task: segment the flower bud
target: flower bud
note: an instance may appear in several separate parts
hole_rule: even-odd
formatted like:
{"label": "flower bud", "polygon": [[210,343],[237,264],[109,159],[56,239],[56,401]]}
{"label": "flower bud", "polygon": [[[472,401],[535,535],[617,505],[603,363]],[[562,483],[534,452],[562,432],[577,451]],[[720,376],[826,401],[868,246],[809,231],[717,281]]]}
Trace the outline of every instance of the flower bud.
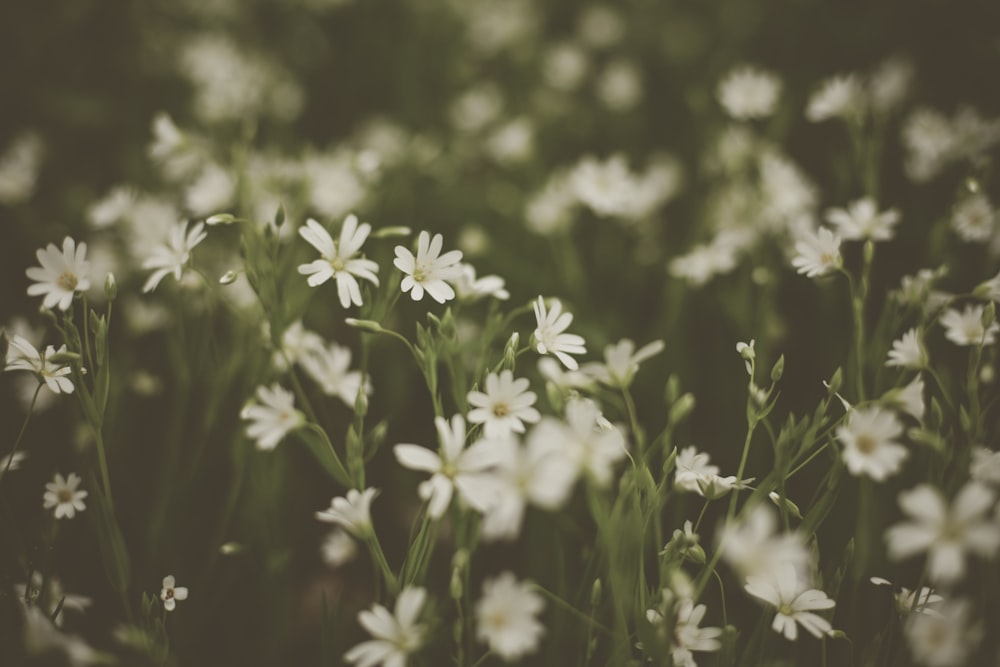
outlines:
{"label": "flower bud", "polygon": [[380,333],[383,329],[379,323],[372,320],[364,320],[352,318],[346,318],[345,323],[349,326],[365,331],[376,333]]}
{"label": "flower bud", "polygon": [[117,295],[117,284],[116,279],[113,273],[109,272],[106,276],[104,284],[104,292],[106,297],[109,301],[113,301]]}
{"label": "flower bud", "polygon": [[227,285],[231,284],[237,280],[238,274],[235,270],[231,270],[222,275],[219,280],[219,283],[223,285]]}

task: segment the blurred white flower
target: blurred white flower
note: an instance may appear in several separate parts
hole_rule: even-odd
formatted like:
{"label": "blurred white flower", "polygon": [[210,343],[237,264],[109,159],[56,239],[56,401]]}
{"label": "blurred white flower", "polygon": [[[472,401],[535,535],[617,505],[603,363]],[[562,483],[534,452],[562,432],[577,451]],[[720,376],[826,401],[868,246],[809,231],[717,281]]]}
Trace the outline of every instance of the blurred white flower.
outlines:
{"label": "blurred white flower", "polygon": [[93,228],[107,228],[124,219],[131,211],[137,200],[137,192],[128,186],[115,186],[103,198],[91,205],[87,212],[87,218]]}
{"label": "blurred white flower", "polygon": [[338,527],[329,532],[321,545],[321,556],[324,563],[330,567],[338,567],[348,562],[353,559],[357,552],[357,547],[355,542],[346,531]]}
{"label": "blurred white flower", "polygon": [[966,664],[970,654],[974,652],[983,635],[983,628],[978,616],[974,616],[971,602],[966,600],[944,602],[938,609],[938,614],[912,614],[903,629],[912,655],[917,663],[929,667],[952,667]]}
{"label": "blurred white flower", "polygon": [[191,258],[191,251],[207,237],[204,223],[199,222],[189,229],[186,222],[178,222],[172,227],[169,240],[154,247],[142,264],[143,269],[155,269],[143,286],[142,291],[146,293],[153,291],[167,275],[173,275],[176,281],[180,281],[183,270]]}
{"label": "blurred white flower", "polygon": [[545,378],[547,382],[562,390],[569,390],[591,387],[595,384],[593,378],[579,370],[567,370],[557,361],[549,357],[539,358],[538,365],[539,373]]}
{"label": "blurred white flower", "polygon": [[[360,371],[349,371],[352,355],[350,349],[331,342],[330,344],[308,349],[297,360],[302,369],[319,385],[324,394],[337,397],[349,408],[353,410],[362,386],[362,375]],[[365,394],[371,394],[372,388],[366,377],[364,388]]]}
{"label": "blurred white flower", "polygon": [[796,256],[792,260],[792,264],[796,269],[798,273],[803,274],[810,278],[821,276],[839,268],[842,264],[842,257],[840,251],[841,239],[827,228],[820,228],[814,233],[806,232],[795,245]]}
{"label": "blurred white flower", "polygon": [[581,41],[588,46],[594,49],[607,49],[621,42],[625,35],[627,27],[623,17],[617,9],[607,5],[594,4],[587,7],[580,13],[577,23],[576,31]]}
{"label": "blurred white flower", "polygon": [[[934,593],[933,589],[925,586],[920,589],[919,593],[906,587],[900,587],[898,591],[894,590],[893,594],[897,612],[904,616],[913,613],[940,616],[940,612],[933,608],[944,600],[942,596]],[[870,582],[876,585],[893,587],[892,582],[880,577],[871,577]]]}
{"label": "blurred white flower", "polygon": [[536,321],[536,328],[533,333],[533,340],[538,354],[553,354],[568,369],[574,371],[578,369],[578,363],[569,354],[586,354],[585,341],[580,335],[564,333],[573,321],[572,313],[562,311],[562,303],[557,299],[551,299],[551,309],[547,309],[543,296],[538,296],[533,305]]}
{"label": "blurred white flower", "polygon": [[550,47],[544,55],[541,70],[542,75],[548,85],[560,91],[571,92],[579,87],[587,73],[590,66],[589,58],[586,52],[576,44],[572,42],[563,42]]}
{"label": "blurred white flower", "polygon": [[717,96],[719,102],[730,116],[738,120],[765,118],[774,112],[781,90],[781,81],[775,74],[750,66],[741,66],[731,71],[719,82]]}
{"label": "blurred white flower", "polygon": [[916,74],[914,66],[910,61],[900,57],[892,57],[882,62],[872,73],[869,80],[868,89],[872,107],[877,113],[888,114],[899,108],[909,94]]}
{"label": "blurred white flower", "polygon": [[1000,485],[1000,452],[993,451],[984,447],[974,447],[972,451],[972,458],[970,464],[970,477],[975,481],[996,485]]}
{"label": "blurred white flower", "polygon": [[352,214],[344,220],[338,242],[335,242],[327,230],[315,220],[309,219],[304,227],[299,229],[299,235],[320,252],[322,258],[306,264],[299,265],[298,273],[308,276],[307,282],[312,287],[322,284],[332,278],[336,280],[341,307],[348,308],[352,304],[359,306],[363,305],[357,278],[363,278],[378,287],[379,281],[377,276],[378,266],[373,260],[356,257],[371,231],[371,226],[367,223],[358,224],[358,218]]}
{"label": "blurred white flower", "polygon": [[900,389],[890,391],[886,396],[886,400],[897,407],[905,413],[910,415],[919,422],[923,421],[925,406],[923,397],[925,386],[923,381],[919,374],[904,387]]}
{"label": "blurred white flower", "polygon": [[630,215],[634,202],[633,196],[638,188],[637,176],[630,171],[624,155],[616,154],[603,161],[588,156],[580,160],[573,168],[569,175],[569,184],[577,199],[597,214],[605,217]]}
{"label": "blurred white flower", "polygon": [[629,339],[623,339],[616,344],[606,346],[604,352],[604,363],[593,362],[585,365],[581,370],[605,385],[613,387],[626,388],[631,384],[638,369],[640,363],[660,353],[665,347],[664,342],[660,340],[652,341],[636,351],[634,342]]}
{"label": "blurred white flower", "polygon": [[487,540],[513,540],[519,535],[525,509],[528,504],[550,511],[558,510],[567,501],[577,474],[573,466],[556,442],[546,436],[546,428],[530,430],[525,445],[520,445],[512,438],[495,441],[493,445],[499,453],[495,474],[497,496],[484,515],[482,525],[483,538]]}
{"label": "blurred white flower", "polygon": [[865,104],[865,91],[857,76],[853,74],[835,76],[824,81],[809,99],[806,111],[806,117],[813,122],[820,122],[834,118],[842,118],[846,120],[855,117],[863,111]]}
{"label": "blurred white flower", "polygon": [[44,148],[41,138],[35,132],[26,132],[16,136],[4,153],[0,154],[0,205],[12,206],[27,201],[34,193],[43,158]]}
{"label": "blurred white flower", "polygon": [[776,615],[772,624],[772,629],[790,641],[795,641],[798,635],[797,626],[800,625],[811,634],[818,638],[831,633],[833,628],[828,620],[812,612],[834,608],[835,604],[822,590],[807,588],[807,582],[800,579],[793,564],[785,562],[776,566],[773,577],[748,576],[745,588],[748,593],[768,603],[776,609]]}
{"label": "blurred white flower", "polygon": [[1000,527],[987,515],[997,501],[994,493],[985,486],[976,482],[969,482],[959,492],[950,506],[939,491],[929,484],[922,484],[899,495],[899,505],[911,520],[891,526],[886,533],[889,557],[896,562],[924,552],[928,554],[927,570],[929,579],[934,583],[949,584],[958,581],[965,572],[966,553],[974,553],[984,558],[992,558],[1000,547]]}
{"label": "blurred white flower", "polygon": [[65,311],[69,309],[76,292],[85,293],[90,287],[90,265],[86,258],[87,243],[77,243],[73,238],[65,237],[61,251],[55,244],[49,244],[46,248],[37,250],[36,256],[41,266],[28,268],[25,275],[35,283],[27,287],[27,295],[32,296],[43,295],[43,307],[51,309],[56,308]]}
{"label": "blurred white flower", "polygon": [[410,655],[420,649],[424,642],[425,627],[417,622],[425,603],[427,595],[424,588],[408,586],[401,591],[397,599],[393,613],[381,605],[374,604],[371,609],[359,612],[359,621],[373,638],[351,648],[344,657],[348,662],[356,664],[360,667],[404,667]]}
{"label": "blurred white flower", "polygon": [[108,658],[99,654],[77,635],[67,635],[60,632],[46,613],[39,607],[31,605],[23,608],[25,613],[23,630],[24,648],[28,656],[37,656],[52,660],[54,650],[63,655],[66,662],[60,663],[76,667],[97,664],[106,664]]}
{"label": "blurred white flower", "polygon": [[875,201],[868,197],[850,202],[846,209],[834,208],[827,210],[825,216],[827,221],[836,226],[839,236],[845,240],[862,240],[887,241],[893,238],[895,226],[898,222],[900,217],[899,212],[895,209],[878,212]]}
{"label": "blurred white flower", "polygon": [[995,236],[997,228],[997,217],[996,212],[987,197],[981,194],[977,194],[966,198],[956,205],[951,218],[951,225],[955,232],[963,241],[981,243],[987,242]]}
{"label": "blurred white flower", "polygon": [[462,258],[462,251],[454,250],[441,254],[443,239],[442,234],[435,234],[433,238],[425,231],[421,231],[418,237],[418,245],[416,257],[409,249],[396,245],[394,266],[405,274],[400,286],[403,292],[410,292],[411,297],[415,302],[421,300],[425,291],[436,301],[442,304],[455,297],[455,290],[447,283],[457,279],[461,271],[460,262]]}
{"label": "blurred white flower", "polygon": [[308,190],[309,205],[323,217],[334,219],[347,215],[350,211],[358,209],[365,199],[367,192],[364,182],[353,164],[353,155],[344,152],[315,155],[307,157],[302,165]]}
{"label": "blurred white flower", "polygon": [[163,578],[160,596],[164,609],[170,611],[175,609],[177,601],[185,601],[188,597],[188,588],[175,586],[175,576],[169,575]]}
{"label": "blurred white flower", "polygon": [[533,437],[546,438],[561,449],[566,460],[573,469],[587,475],[598,487],[605,487],[611,482],[614,465],[627,455],[625,439],[619,429],[607,423],[594,402],[587,399],[570,399],[565,407],[565,421],[548,418],[543,419],[536,428]]}
{"label": "blurred white flower", "polygon": [[927,354],[921,342],[919,332],[915,327],[905,331],[901,337],[893,342],[885,365],[913,369],[920,369],[926,367],[928,360]]}
{"label": "blurred white flower", "polygon": [[491,297],[500,300],[507,300],[511,296],[505,288],[505,280],[497,275],[490,275],[477,278],[475,269],[472,265],[463,263],[460,267],[460,271],[454,279],[454,288],[459,299],[473,301],[485,297]]}
{"label": "blurred white flower", "polygon": [[768,576],[779,564],[791,563],[804,578],[810,567],[810,555],[802,535],[796,532],[777,533],[778,521],[775,510],[762,504],[755,507],[745,516],[734,522],[728,522],[722,527],[718,540],[719,547],[722,551],[722,558],[744,576]]}
{"label": "blurred white flower", "polygon": [[78,474],[71,473],[65,478],[60,474],[56,472],[53,481],[45,484],[46,491],[43,497],[43,505],[45,509],[54,509],[54,515],[56,519],[66,518],[73,519],[76,513],[84,511],[86,507],[84,500],[88,495],[87,491],[78,488],[82,479]]}
{"label": "blurred white flower", "polygon": [[250,402],[240,411],[240,417],[249,422],[246,431],[247,435],[254,440],[258,449],[265,450],[273,450],[288,433],[304,425],[305,421],[304,415],[294,408],[294,394],[275,383],[270,386],[261,385],[256,389],[257,402]]}
{"label": "blurred white flower", "polygon": [[608,63],[601,72],[596,82],[596,90],[598,97],[607,108],[614,112],[624,112],[633,109],[642,100],[644,93],[644,86],[640,70],[634,63],[623,58],[617,58]]}
{"label": "blurred white flower", "polygon": [[371,504],[381,491],[375,488],[368,488],[361,492],[355,489],[349,489],[345,497],[336,497],[332,499],[329,509],[316,512],[316,518],[322,521],[335,524],[340,526],[359,539],[365,539],[372,533]]}
{"label": "blurred white flower", "polygon": [[851,410],[848,414],[845,424],[837,428],[836,437],[844,445],[843,458],[850,473],[856,476],[864,475],[880,482],[897,473],[909,454],[907,449],[895,440],[902,435],[903,427],[893,412],[876,407]]}
{"label": "blurred white flower", "polygon": [[698,452],[695,446],[688,446],[679,452],[675,460],[674,486],[688,492],[698,492],[698,480],[705,476],[719,474],[719,467],[710,464],[710,457],[708,453]]}
{"label": "blurred white flower", "polygon": [[90,597],[68,593],[63,588],[59,579],[54,576],[43,577],[42,572],[32,571],[29,584],[18,584],[14,586],[15,596],[21,601],[46,610],[50,618],[58,611],[53,620],[56,627],[62,627],[65,616],[64,611],[70,611],[81,614],[92,605],[93,601]]}
{"label": "blurred white flower", "polygon": [[661,592],[662,601],[659,609],[649,609],[646,613],[647,620],[658,627],[664,623],[664,612],[668,609],[673,609],[674,619],[671,643],[671,653],[673,664],[677,667],[697,667],[693,654],[695,652],[714,652],[720,650],[722,645],[718,638],[722,635],[722,629],[717,627],[699,627],[708,609],[704,604],[697,605],[689,598],[685,597],[674,603],[675,596],[668,588]]}
{"label": "blurred white flower", "polygon": [[0,475],[1,475],[8,471],[18,470],[23,462],[27,457],[26,453],[22,451],[16,451],[1,458],[0,459]]}
{"label": "blurred white flower", "polygon": [[534,149],[534,129],[530,119],[523,116],[508,121],[493,131],[487,139],[484,145],[485,150],[489,157],[502,166],[510,167],[524,162],[532,156]]}
{"label": "blurred white flower", "polygon": [[995,320],[985,329],[983,324],[984,306],[980,305],[967,305],[963,312],[951,307],[941,315],[940,321],[945,330],[945,337],[955,344],[961,346],[981,346],[992,345],[996,339],[996,335],[1000,330],[1000,326]]}
{"label": "blurred white flower", "polygon": [[468,404],[473,407],[468,414],[468,421],[473,424],[483,424],[485,438],[496,439],[507,437],[514,433],[524,433],[525,429],[524,423],[537,423],[541,416],[533,406],[537,398],[535,393],[528,390],[529,380],[525,378],[514,379],[512,371],[505,369],[498,374],[494,373],[488,374],[485,381],[484,391],[470,391],[467,396]]}
{"label": "blurred white flower", "polygon": [[[288,365],[297,363],[307,355],[324,349],[326,344],[322,337],[318,334],[305,328],[301,320],[296,320],[286,328],[281,337],[281,349],[274,352],[272,362],[276,370],[281,371],[287,370]],[[265,337],[269,337],[269,327],[265,327]]]}
{"label": "blurred white flower", "polygon": [[477,624],[476,635],[479,640],[487,643],[491,650],[507,662],[514,662],[537,650],[544,628],[536,617],[544,609],[544,600],[528,582],[518,582],[512,573],[504,572],[496,577],[488,579],[483,583],[483,596],[476,602],[475,613]]}
{"label": "blurred white flower", "polygon": [[428,515],[434,519],[440,519],[450,505],[453,493],[456,488],[462,500],[478,512],[485,512],[495,500],[497,483],[493,475],[487,472],[497,464],[501,454],[490,440],[480,440],[465,448],[466,431],[464,418],[460,415],[454,415],[450,423],[442,417],[435,417],[435,426],[439,437],[440,453],[436,454],[430,450],[415,444],[397,444],[393,450],[398,462],[406,468],[433,473],[432,477],[419,485],[418,492],[421,498],[428,502]]}

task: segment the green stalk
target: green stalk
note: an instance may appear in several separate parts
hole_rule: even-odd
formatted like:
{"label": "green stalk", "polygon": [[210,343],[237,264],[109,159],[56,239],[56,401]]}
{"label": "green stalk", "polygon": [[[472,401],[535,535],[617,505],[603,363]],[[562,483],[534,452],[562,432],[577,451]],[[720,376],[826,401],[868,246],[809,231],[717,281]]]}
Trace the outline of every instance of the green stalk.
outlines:
{"label": "green stalk", "polygon": [[16,452],[25,432],[34,408],[36,401],[42,386],[41,380],[34,393],[27,413],[10,452],[5,468],[0,474],[0,480],[8,472],[12,464],[13,458]]}

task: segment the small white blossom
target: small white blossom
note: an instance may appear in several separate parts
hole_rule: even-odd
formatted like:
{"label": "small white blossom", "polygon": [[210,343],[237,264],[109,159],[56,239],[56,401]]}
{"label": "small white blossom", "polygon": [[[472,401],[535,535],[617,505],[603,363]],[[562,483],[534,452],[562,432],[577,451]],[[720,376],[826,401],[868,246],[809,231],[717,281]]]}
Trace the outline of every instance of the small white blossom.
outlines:
{"label": "small white blossom", "polygon": [[989,200],[982,193],[966,198],[955,207],[951,219],[951,225],[955,232],[963,241],[981,243],[991,240],[996,234],[996,228],[997,215]]}
{"label": "small white blossom", "polygon": [[552,354],[561,361],[566,368],[573,371],[578,370],[578,363],[569,354],[582,354],[586,352],[584,339],[580,335],[564,333],[573,321],[573,315],[568,312],[563,312],[561,302],[557,299],[553,299],[551,303],[551,309],[547,309],[543,296],[539,296],[533,306],[537,325],[533,335],[536,348],[539,354]]}
{"label": "small white blossom", "polygon": [[524,423],[537,423],[541,417],[539,413],[533,406],[537,398],[534,392],[528,391],[529,380],[525,378],[514,379],[512,370],[502,370],[500,374],[490,373],[485,380],[485,393],[480,391],[472,391],[468,393],[467,400],[472,408],[468,414],[468,421],[473,424],[484,424],[484,437],[492,439],[507,437],[513,433],[524,433],[525,429]]}
{"label": "small white blossom", "polygon": [[50,345],[46,348],[43,356],[31,343],[22,337],[16,334],[9,339],[9,347],[4,371],[19,370],[24,370],[34,373],[39,381],[55,394],[66,393],[71,393],[75,390],[73,383],[69,376],[72,371],[70,366],[56,364],[50,360],[56,355],[67,352],[67,346],[63,345],[57,349]]}
{"label": "small white blossom", "polygon": [[837,227],[840,237],[845,240],[863,240],[885,241],[893,239],[894,229],[900,218],[899,212],[894,208],[879,213],[874,199],[866,197],[849,203],[846,209],[837,208],[829,209],[826,213],[826,220]]}
{"label": "small white blossom", "polygon": [[853,74],[834,76],[824,82],[820,87],[810,98],[807,105],[806,116],[811,122],[820,122],[834,118],[849,119],[856,116],[863,110],[865,102],[864,90],[857,76]]}
{"label": "small white blossom", "polygon": [[975,650],[983,635],[982,625],[973,614],[971,602],[964,600],[946,602],[939,607],[936,614],[912,614],[903,629],[911,652],[916,662],[927,667],[951,667],[967,664],[968,656]]}
{"label": "small white blossom", "polygon": [[889,558],[898,561],[924,552],[928,554],[928,576],[932,582],[950,584],[960,579],[965,572],[965,554],[969,552],[991,559],[1000,547],[1000,527],[986,514],[993,508],[996,499],[994,493],[985,486],[976,482],[970,482],[961,489],[950,506],[938,490],[926,483],[899,494],[899,505],[912,521],[896,524],[886,532]]}
{"label": "small white blossom", "polygon": [[142,263],[143,269],[155,269],[143,286],[142,291],[146,293],[153,291],[167,275],[173,275],[175,280],[180,281],[183,270],[189,261],[191,251],[206,238],[207,234],[204,230],[204,223],[196,223],[189,231],[185,222],[178,222],[170,229],[170,238],[165,242],[154,247],[151,253]]}
{"label": "small white blossom", "polygon": [[468,264],[460,264],[461,269],[454,279],[454,287],[459,299],[473,301],[485,297],[491,297],[501,300],[507,300],[511,296],[505,288],[505,280],[497,275],[490,275],[477,278],[475,268]]}
{"label": "small white blossom", "polygon": [[781,90],[781,80],[772,73],[754,67],[744,66],[733,70],[719,83],[717,94],[719,102],[730,116],[738,120],[766,118],[774,112]]}
{"label": "small white blossom", "polygon": [[65,478],[60,474],[56,472],[53,481],[45,484],[46,491],[43,497],[44,509],[54,509],[54,515],[56,519],[66,518],[73,519],[76,513],[84,511],[86,507],[84,500],[89,493],[85,490],[78,489],[82,478],[75,473],[71,473]]}
{"label": "small white blossom", "polygon": [[400,464],[410,469],[432,473],[431,478],[420,485],[418,491],[421,498],[428,502],[428,513],[431,518],[440,519],[449,507],[455,489],[466,503],[478,512],[485,512],[494,501],[496,493],[496,480],[487,471],[496,465],[501,454],[490,440],[480,440],[466,448],[465,443],[466,431],[464,418],[460,415],[454,415],[450,423],[442,417],[434,418],[440,444],[440,453],[436,454],[430,450],[415,444],[398,444],[392,449]]}
{"label": "small white blossom", "polygon": [[[337,397],[348,407],[353,409],[363,383],[361,371],[349,371],[352,355],[350,349],[332,342],[330,344],[310,349],[299,357],[298,362],[302,368],[320,387],[324,394]],[[364,381],[364,392],[369,395],[372,390],[370,384]]]}
{"label": "small white blossom", "polygon": [[723,559],[744,576],[769,576],[780,563],[791,563],[804,577],[810,562],[810,555],[802,535],[796,532],[777,533],[778,521],[776,511],[762,504],[756,506],[744,517],[738,521],[725,523],[718,539]]}
{"label": "small white blossom", "polygon": [[162,579],[162,587],[160,597],[165,610],[170,611],[175,609],[177,601],[185,601],[188,597],[188,588],[175,586],[175,576],[169,575]]}
{"label": "small white blossom", "polygon": [[840,251],[841,239],[828,228],[819,228],[816,233],[806,232],[795,245],[796,256],[792,260],[792,264],[796,269],[798,273],[803,274],[810,278],[821,276],[839,268],[842,264],[842,257]]}
{"label": "small white blossom", "polygon": [[263,450],[272,450],[292,431],[302,426],[305,422],[304,416],[294,408],[294,394],[275,383],[270,386],[259,386],[256,391],[258,402],[247,404],[240,413],[241,418],[250,422],[246,430],[247,435],[255,440],[257,448]]}
{"label": "small white blossom", "polygon": [[421,648],[424,642],[425,627],[417,622],[425,603],[427,595],[425,588],[413,587],[406,587],[399,593],[393,613],[381,605],[374,604],[370,610],[361,611],[358,616],[360,622],[373,638],[351,648],[344,656],[345,660],[361,667],[404,667],[409,656]]}
{"label": "small white blossom", "polygon": [[663,626],[666,614],[671,609],[674,617],[673,632],[671,643],[671,655],[673,664],[677,667],[697,667],[693,654],[695,652],[714,652],[720,650],[722,645],[718,638],[722,635],[722,629],[717,627],[699,627],[707,611],[706,604],[697,605],[689,598],[685,597],[674,603],[675,595],[668,589],[663,589],[661,596],[662,600],[659,608],[646,610],[646,619],[655,626]]}
{"label": "small white blossom", "polygon": [[856,476],[866,475],[879,482],[898,472],[903,462],[908,456],[908,450],[895,440],[902,435],[903,427],[893,412],[875,407],[850,411],[845,424],[839,427],[836,432],[837,438],[844,446],[843,458],[850,473]]}
{"label": "small white blossom", "polygon": [[885,399],[903,412],[910,415],[919,422],[922,422],[925,410],[925,404],[923,396],[925,387],[923,380],[918,374],[912,381],[903,388],[891,391],[886,395]]}
{"label": "small white blossom", "polygon": [[950,307],[940,318],[941,325],[945,328],[945,337],[955,344],[961,346],[978,346],[992,345],[996,339],[996,335],[1000,330],[1000,325],[995,321],[990,323],[989,327],[984,328],[983,323],[984,306],[967,305],[963,312]]}
{"label": "small white blossom", "polygon": [[368,488],[361,492],[353,488],[347,492],[346,497],[336,497],[332,499],[330,508],[323,511],[316,512],[316,518],[322,521],[339,525],[359,539],[363,539],[370,535],[372,530],[372,523],[370,507],[372,502],[380,493],[379,489],[373,488]]}
{"label": "small white blossom", "polygon": [[544,609],[544,600],[528,582],[518,582],[512,573],[504,572],[498,576],[484,581],[483,594],[476,604],[475,611],[477,626],[476,635],[479,640],[488,643],[490,650],[507,662],[513,662],[537,650],[544,628],[536,617]]}
{"label": "small white blossom", "polygon": [[396,246],[394,266],[405,274],[400,286],[403,292],[410,292],[411,297],[415,302],[421,300],[425,291],[436,301],[442,304],[455,297],[455,291],[448,282],[456,280],[461,271],[460,263],[463,253],[459,250],[454,250],[441,254],[443,239],[442,234],[435,234],[433,238],[425,231],[421,231],[418,237],[418,246],[416,255],[403,246]]}
{"label": "small white blossom", "polygon": [[626,388],[631,384],[638,369],[640,363],[660,353],[665,347],[664,341],[659,340],[653,341],[636,351],[634,341],[628,339],[623,339],[616,344],[606,346],[604,351],[605,363],[594,363],[586,364],[581,370],[600,382],[611,387]]}
{"label": "small white blossom", "polygon": [[614,465],[627,455],[625,439],[621,432],[603,418],[594,402],[587,399],[573,399],[566,404],[565,421],[548,418],[543,419],[536,428],[533,437],[548,439],[563,452],[567,462],[575,470],[585,474],[598,486],[605,487],[611,482]]}
{"label": "small white blossom", "polygon": [[833,628],[828,620],[812,612],[834,608],[835,604],[822,590],[806,588],[807,582],[801,580],[793,565],[786,562],[778,565],[773,577],[748,576],[745,589],[752,595],[768,603],[776,609],[776,615],[772,624],[772,629],[790,641],[795,641],[798,635],[797,626],[800,625],[811,634],[818,638],[831,633]]}
{"label": "small white blossom", "polygon": [[36,256],[41,266],[28,268],[26,272],[27,277],[36,282],[27,288],[27,295],[32,296],[43,295],[43,307],[51,309],[56,308],[63,311],[68,310],[76,293],[86,293],[90,288],[90,265],[86,258],[87,243],[78,243],[73,239],[67,236],[63,241],[62,249],[51,243],[45,248],[37,250]]}
{"label": "small white blossom", "polygon": [[[898,591],[893,592],[897,612],[904,616],[913,613],[940,616],[940,612],[932,607],[944,601],[943,597],[933,592],[933,589],[925,586],[920,589],[919,593],[906,587],[900,587]],[[880,577],[871,577],[870,582],[876,585],[893,587],[892,582]]]}
{"label": "small white blossom", "polygon": [[1000,486],[1000,452],[993,451],[983,447],[975,447],[972,451],[972,459],[970,463],[970,475],[973,480],[998,486]]}
{"label": "small white blossom", "polygon": [[900,339],[895,340],[892,344],[892,348],[889,352],[885,365],[913,369],[920,369],[926,367],[928,362],[927,354],[921,342],[919,333],[916,328],[911,328],[902,335]]}
{"label": "small white blossom", "polygon": [[299,229],[299,235],[320,252],[322,258],[306,264],[299,265],[298,273],[308,276],[307,283],[313,287],[320,285],[332,278],[336,280],[341,307],[347,308],[352,304],[362,306],[362,302],[358,278],[366,280],[377,286],[379,282],[377,275],[378,265],[372,260],[356,257],[371,231],[371,225],[365,222],[359,225],[357,216],[351,214],[344,220],[339,237],[339,241],[335,242],[327,230],[315,220],[309,219],[304,227]]}
{"label": "small white blossom", "polygon": [[338,527],[330,531],[325,538],[321,546],[321,556],[324,563],[330,567],[338,567],[350,561],[357,553],[357,547],[355,542],[345,530]]}

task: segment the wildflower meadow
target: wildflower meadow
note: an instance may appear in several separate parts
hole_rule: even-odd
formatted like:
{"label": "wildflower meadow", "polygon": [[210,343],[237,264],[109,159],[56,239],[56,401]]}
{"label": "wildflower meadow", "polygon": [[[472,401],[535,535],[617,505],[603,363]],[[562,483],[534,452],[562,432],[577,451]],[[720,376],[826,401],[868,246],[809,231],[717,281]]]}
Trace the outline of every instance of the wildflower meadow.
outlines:
{"label": "wildflower meadow", "polygon": [[1000,301],[1000,94],[1000,6],[995,1],[661,0],[54,0],[0,5],[0,665],[475,667],[512,664],[555,666],[972,666],[1000,664],[1000,407],[997,305]]}

